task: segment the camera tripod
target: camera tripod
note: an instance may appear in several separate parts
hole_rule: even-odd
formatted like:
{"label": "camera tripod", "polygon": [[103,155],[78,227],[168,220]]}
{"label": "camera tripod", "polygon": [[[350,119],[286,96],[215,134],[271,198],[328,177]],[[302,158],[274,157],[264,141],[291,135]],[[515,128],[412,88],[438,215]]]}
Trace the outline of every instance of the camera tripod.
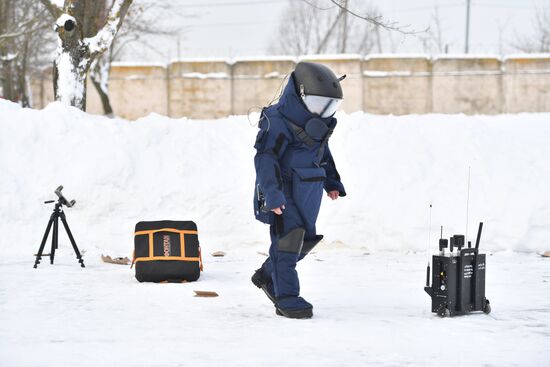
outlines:
{"label": "camera tripod", "polygon": [[[72,245],[77,258],[82,267],[85,267],[81,254],[78,248],[68,225],[65,214],[62,209],[62,205],[66,205],[70,207],[74,205],[74,201],[69,202],[61,196],[60,196],[50,217],[45,233],[38,251],[34,265],[35,269],[40,262],[49,233],[53,226],[51,250],[49,256],[51,265],[54,261],[55,251],[58,247],[58,230],[59,218],[61,220]],[[53,204],[54,200],[44,202]]]}

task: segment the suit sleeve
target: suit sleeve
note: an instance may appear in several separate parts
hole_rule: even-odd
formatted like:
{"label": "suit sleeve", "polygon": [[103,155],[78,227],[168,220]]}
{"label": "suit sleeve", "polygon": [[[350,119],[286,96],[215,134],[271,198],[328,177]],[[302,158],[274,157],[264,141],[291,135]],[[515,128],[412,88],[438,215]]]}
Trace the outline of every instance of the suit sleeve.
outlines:
{"label": "suit sleeve", "polygon": [[256,151],[254,162],[256,171],[257,181],[260,191],[264,194],[265,200],[265,204],[268,209],[274,209],[286,204],[286,200],[283,191],[283,182],[279,162],[288,145],[289,139],[285,132],[286,128],[279,123],[280,121],[272,119],[269,123],[265,117],[261,123],[261,128],[256,139],[255,147]]}
{"label": "suit sleeve", "polygon": [[343,197],[347,195],[339,174],[336,168],[336,166],[328,144],[327,145],[324,154],[323,158],[324,166],[326,173],[327,178],[324,183],[324,187],[326,192],[335,191],[335,190],[339,192],[339,196]]}

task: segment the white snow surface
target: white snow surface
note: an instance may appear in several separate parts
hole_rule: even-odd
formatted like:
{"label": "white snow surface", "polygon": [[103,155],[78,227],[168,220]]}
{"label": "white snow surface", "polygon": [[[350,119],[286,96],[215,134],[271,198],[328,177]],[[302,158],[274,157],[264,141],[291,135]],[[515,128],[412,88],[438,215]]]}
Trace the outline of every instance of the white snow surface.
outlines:
{"label": "white snow surface", "polygon": [[[305,322],[278,318],[266,297],[248,281],[251,274],[265,258],[256,252],[268,252],[268,227],[253,221],[252,208],[254,138],[257,131],[243,115],[208,121],[169,118],[154,114],[133,122],[90,115],[56,102],[37,112],[0,99],[0,223],[2,256],[0,260],[0,360],[5,366],[68,365],[167,366],[270,366],[293,365],[316,366],[438,366],[444,361],[449,366],[550,366],[550,262],[535,253],[550,249],[550,144],[550,113],[491,116],[435,115],[397,117],[339,113],[339,125],[329,143],[349,196],[322,205],[318,229],[326,238],[298,267],[304,297],[314,304],[314,318]],[[494,312],[443,320],[430,313],[430,299],[424,292],[429,203],[433,204],[431,246],[435,251],[440,224],[446,237],[465,231],[468,165],[471,169],[469,238],[473,240],[478,220],[485,223],[480,247],[489,253],[487,264],[487,294]],[[140,284],[128,267],[101,263],[98,255],[127,256],[132,252],[134,224],[141,220],[194,220],[197,224],[206,267],[198,282],[183,284]],[[68,198],[78,200],[74,208],[64,209],[78,245],[85,253],[86,269],[79,268],[63,230],[54,266],[45,257],[37,270],[31,266],[53,206],[42,204],[61,183]],[[219,298],[193,298],[193,289],[218,291]],[[223,259],[207,255],[217,249],[228,252]]]}
{"label": "white snow surface", "polygon": [[530,53],[528,54],[509,54],[504,57],[503,58],[504,61],[508,60],[519,59],[550,59],[550,53]]}
{"label": "white snow surface", "polygon": [[65,0],[51,0],[52,3],[58,7],[62,9],[64,6]]}
{"label": "white snow surface", "polygon": [[430,55],[426,54],[418,53],[373,53],[365,56],[365,60],[376,59],[381,59],[400,58],[421,59],[430,59]]}
{"label": "white snow surface", "polygon": [[195,79],[227,79],[230,77],[229,74],[223,72],[209,73],[189,72],[191,73],[182,73],[181,76],[182,78]]}
{"label": "white snow surface", "polygon": [[[254,220],[252,210],[254,172],[252,147],[258,130],[243,116],[206,121],[170,118],[154,114],[133,122],[90,115],[55,102],[41,111],[21,108],[7,101],[0,101],[0,167],[2,174],[0,190],[0,214],[11,221],[0,221],[3,239],[20,243],[7,251],[33,250],[51,209],[40,202],[54,197],[53,190],[62,183],[67,195],[77,200],[77,206],[66,211],[76,233],[85,239],[86,247],[127,254],[132,246],[132,228],[139,220],[190,219],[197,221],[205,247],[209,249],[231,250],[237,246],[266,243],[266,227]],[[329,144],[348,195],[336,201],[324,200],[318,224],[318,232],[324,234],[327,245],[370,250],[425,250],[428,233],[428,208],[432,203],[432,239],[437,236],[442,224],[445,236],[465,232],[468,166],[471,170],[469,214],[469,238],[474,239],[478,221],[485,221],[483,248],[493,251],[505,250],[539,252],[550,249],[550,139],[550,114],[528,114],[493,116],[438,115],[380,116],[357,113],[343,114]],[[23,231],[9,230],[18,225]]]}
{"label": "white snow surface", "polygon": [[[500,253],[488,257],[486,287],[493,311],[489,315],[475,314],[442,320],[430,312],[430,299],[422,290],[425,273],[424,255],[382,253],[367,255],[355,250],[323,250],[311,255],[299,264],[302,293],[314,306],[314,318],[310,320],[290,320],[276,316],[272,305],[265,295],[250,283],[250,274],[265,259],[250,248],[233,248],[224,259],[205,256],[205,271],[197,283],[177,284],[138,283],[128,267],[102,263],[88,252],[85,269],[79,267],[67,244],[61,242],[54,266],[45,259],[37,269],[32,269],[31,251],[20,258],[1,257],[0,262],[0,358],[3,366],[149,366],[153,367],[192,366],[382,366],[441,366],[443,360],[445,366],[514,366],[541,367],[550,365],[550,285],[550,260],[530,254]],[[220,294],[217,298],[193,298],[193,290],[211,290]],[[77,233],[78,238],[84,245],[84,237]]]}

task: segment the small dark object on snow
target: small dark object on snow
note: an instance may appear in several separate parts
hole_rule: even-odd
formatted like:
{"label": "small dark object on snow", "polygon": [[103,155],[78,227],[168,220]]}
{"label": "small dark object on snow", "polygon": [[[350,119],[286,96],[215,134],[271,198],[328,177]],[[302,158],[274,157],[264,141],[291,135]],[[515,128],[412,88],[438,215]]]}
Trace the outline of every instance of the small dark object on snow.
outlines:
{"label": "small dark object on snow", "polygon": [[[485,285],[486,255],[478,252],[483,223],[481,222],[479,226],[475,248],[468,247],[463,249],[465,239],[463,235],[455,235],[450,238],[450,255],[445,255],[444,250],[447,246],[447,241],[441,238],[439,242],[440,256],[434,255],[432,259],[432,285],[429,284],[430,276],[430,268],[428,264],[425,292],[432,298],[432,312],[444,317],[467,314],[476,311],[482,311],[488,315],[491,311],[490,301],[485,297]],[[456,245],[457,255],[453,255],[453,249]]]}
{"label": "small dark object on snow", "polygon": [[550,257],[550,251],[547,251],[542,254],[540,255],[543,257]]}
{"label": "small dark object on snow", "polygon": [[223,251],[216,251],[212,253],[211,252],[211,256],[216,257],[223,257],[227,254]]}
{"label": "small dark object on snow", "polygon": [[[68,225],[65,214],[62,208],[64,206],[71,208],[76,203],[75,200],[67,200],[61,192],[64,186],[60,186],[53,192],[58,196],[58,200],[50,217],[39,249],[36,255],[36,259],[33,267],[36,269],[40,261],[43,255],[43,251],[51,229],[53,228],[51,251],[48,255],[50,259],[50,263],[53,264],[54,260],[55,252],[58,248],[58,228],[59,220],[60,218],[71,243],[79,263],[81,264],[81,267],[85,267],[81,254],[78,248]],[[56,200],[49,200],[44,202],[45,204],[54,203]]]}
{"label": "small dark object on snow", "polygon": [[112,258],[111,256],[107,255],[101,255],[101,258],[103,262],[108,263],[122,265],[129,265],[131,264],[131,260],[127,257],[120,257]]}
{"label": "small dark object on snow", "polygon": [[220,296],[216,293],[218,292],[210,291],[199,291],[195,290],[195,297],[202,297],[209,298],[216,297]]}

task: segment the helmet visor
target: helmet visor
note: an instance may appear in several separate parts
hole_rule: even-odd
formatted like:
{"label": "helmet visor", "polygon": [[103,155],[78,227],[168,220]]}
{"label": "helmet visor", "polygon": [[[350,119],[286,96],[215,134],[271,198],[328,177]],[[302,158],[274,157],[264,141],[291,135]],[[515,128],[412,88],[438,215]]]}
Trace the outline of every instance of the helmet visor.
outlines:
{"label": "helmet visor", "polygon": [[312,95],[307,95],[303,97],[303,101],[309,111],[322,117],[322,118],[326,118],[331,116],[335,113],[342,103],[342,99],[333,98],[329,97]]}

